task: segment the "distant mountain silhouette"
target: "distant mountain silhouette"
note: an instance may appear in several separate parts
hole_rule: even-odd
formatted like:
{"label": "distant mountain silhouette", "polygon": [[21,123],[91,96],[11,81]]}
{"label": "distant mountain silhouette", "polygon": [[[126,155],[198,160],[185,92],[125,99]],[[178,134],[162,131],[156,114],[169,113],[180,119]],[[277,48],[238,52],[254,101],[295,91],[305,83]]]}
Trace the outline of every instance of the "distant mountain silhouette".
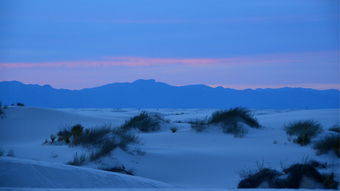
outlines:
{"label": "distant mountain silhouette", "polygon": [[153,80],[138,80],[131,83],[114,83],[98,87],[78,90],[56,89],[48,85],[43,86],[37,85],[25,84],[15,81],[6,81],[0,82],[0,101],[4,104],[9,104],[18,102],[22,102],[29,106],[60,108],[164,108],[228,108],[238,106],[246,107],[256,109],[307,109],[330,108],[339,108],[340,90],[319,90],[300,88],[257,89],[238,90],[219,87],[214,88],[203,85],[173,86]]}

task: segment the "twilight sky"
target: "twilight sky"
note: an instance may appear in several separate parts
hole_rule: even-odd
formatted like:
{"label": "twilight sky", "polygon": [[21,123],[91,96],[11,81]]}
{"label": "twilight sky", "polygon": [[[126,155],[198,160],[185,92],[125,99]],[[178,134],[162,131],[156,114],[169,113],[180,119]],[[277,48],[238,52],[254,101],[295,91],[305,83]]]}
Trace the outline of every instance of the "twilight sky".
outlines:
{"label": "twilight sky", "polygon": [[319,89],[340,88],[339,73],[339,0],[185,0],[29,0],[1,0],[0,5],[0,81],[9,80],[17,80],[25,83],[46,84],[59,88],[77,89],[102,85],[114,82],[127,82],[139,79],[154,79],[174,85],[203,84],[241,89],[250,88],[281,87],[307,87]]}

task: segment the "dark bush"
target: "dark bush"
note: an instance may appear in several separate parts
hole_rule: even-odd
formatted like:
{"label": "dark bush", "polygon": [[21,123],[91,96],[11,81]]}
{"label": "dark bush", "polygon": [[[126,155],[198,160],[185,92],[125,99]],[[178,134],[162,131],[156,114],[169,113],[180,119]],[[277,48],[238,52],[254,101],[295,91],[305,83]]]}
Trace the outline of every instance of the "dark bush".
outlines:
{"label": "dark bush", "polygon": [[121,127],[123,129],[127,130],[134,129],[134,128],[139,130],[143,132],[150,132],[159,131],[161,127],[161,123],[167,122],[166,121],[163,117],[158,114],[154,114],[146,112],[147,111],[143,111],[138,115],[133,117],[124,123]]}
{"label": "dark bush", "polygon": [[80,166],[82,165],[88,160],[86,154],[83,154],[79,155],[76,153],[73,159],[74,160],[67,163],[67,164],[75,166]]}
{"label": "dark bush", "polygon": [[221,124],[220,125],[224,133],[233,134],[235,138],[236,137],[243,137],[247,134],[248,130],[241,124],[240,124],[235,121],[231,121],[233,122],[225,122]]}
{"label": "dark bush", "polygon": [[57,133],[58,138],[57,141],[60,142],[66,142],[64,143],[68,144],[70,143],[70,139],[72,135],[72,134],[69,130],[65,129],[60,131]]}
{"label": "dark bush", "polygon": [[[91,153],[90,158],[91,161],[96,160],[107,155],[111,153],[114,149],[119,148],[127,152],[129,151],[129,145],[139,143],[139,138],[131,133],[133,132],[127,131],[122,128],[111,129],[109,126],[105,126],[91,129],[86,129],[80,125],[75,125],[70,128],[62,130],[57,133],[58,137],[58,143],[66,143],[67,145],[74,146],[79,145],[96,151]],[[76,155],[73,162],[69,162],[76,164],[82,161],[85,157]],[[55,143],[56,136],[51,136],[51,144]]]}
{"label": "dark bush", "polygon": [[73,143],[74,145],[91,146],[101,145],[106,139],[112,132],[111,128],[106,126],[99,128],[85,129],[81,135],[82,136],[75,137]]}
{"label": "dark bush", "polygon": [[16,105],[21,107],[26,106],[22,103],[18,102]]}
{"label": "dark bush", "polygon": [[339,125],[335,125],[328,130],[330,131],[334,131],[332,132],[340,133],[340,126]]}
{"label": "dark bush", "polygon": [[238,183],[238,188],[257,188],[261,186],[261,184],[266,183],[268,183],[270,188],[277,188],[277,177],[281,175],[281,173],[275,170],[267,168],[262,168],[264,169],[259,169],[259,171],[253,174],[251,174],[247,177],[245,179],[241,180],[239,184]]}
{"label": "dark bush", "polygon": [[233,122],[234,124],[237,123],[242,122],[246,124],[251,127],[256,128],[260,128],[260,125],[257,120],[253,115],[250,110],[249,110],[245,108],[238,107],[227,110],[221,111],[217,111],[213,113],[208,122],[210,124],[228,123],[232,124]]}
{"label": "dark bush", "polygon": [[50,135],[51,144],[54,144],[56,139],[56,136],[53,134]]}
{"label": "dark bush", "polygon": [[[334,174],[322,174],[317,170],[316,163],[318,167],[321,163],[312,161],[304,164],[294,164],[287,168],[282,170],[282,172],[267,168],[261,168],[256,172],[248,174],[244,179],[239,182],[238,188],[259,188],[263,187],[274,188],[292,188],[296,189],[301,188],[315,188],[336,189],[338,185],[338,182],[334,180]],[[306,185],[304,181],[305,178],[308,178],[315,183]]]}
{"label": "dark bush", "polygon": [[307,120],[303,121],[300,121],[291,123],[286,126],[285,125],[285,130],[288,135],[291,136],[296,136],[296,139],[294,139],[294,142],[301,145],[302,146],[306,145],[310,143],[311,139],[317,135],[322,132],[322,127],[318,122],[311,120]]}
{"label": "dark bush", "polygon": [[329,152],[332,151],[340,158],[340,135],[338,134],[334,135],[328,135],[321,139],[316,142],[313,147],[317,152],[319,154],[324,154]]}
{"label": "dark bush", "polygon": [[175,127],[171,128],[170,129],[172,133],[173,133],[177,132],[177,128]]}
{"label": "dark bush", "polygon": [[104,141],[101,145],[99,150],[98,151],[91,154],[90,159],[91,161],[96,160],[107,155],[111,153],[111,151],[112,151],[118,147],[118,143],[116,143],[114,139],[108,140],[110,139],[108,139]]}
{"label": "dark bush", "polygon": [[82,135],[84,127],[82,125],[78,124],[76,125],[74,125],[71,129],[71,133],[74,137],[78,137]]}
{"label": "dark bush", "polygon": [[133,177],[134,173],[133,170],[130,170],[126,169],[124,165],[120,165],[122,166],[111,167],[113,168],[105,168],[100,170],[103,170],[113,172],[120,173],[128,175],[132,175]]}

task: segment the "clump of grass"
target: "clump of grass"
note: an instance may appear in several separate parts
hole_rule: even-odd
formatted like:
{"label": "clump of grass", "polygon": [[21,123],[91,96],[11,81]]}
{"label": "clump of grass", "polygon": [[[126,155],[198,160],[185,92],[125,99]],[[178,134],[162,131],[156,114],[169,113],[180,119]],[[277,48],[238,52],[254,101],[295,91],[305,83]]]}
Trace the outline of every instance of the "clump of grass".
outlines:
{"label": "clump of grass", "polygon": [[244,108],[238,107],[227,110],[219,111],[214,112],[207,123],[214,125],[219,125],[222,129],[224,133],[232,134],[236,137],[244,137],[247,133],[248,131],[244,125],[245,124],[253,128],[260,128],[260,125],[257,120],[250,111],[250,110]]}
{"label": "clump of grass", "polygon": [[[110,154],[114,149],[119,148],[129,153],[129,145],[134,144],[140,143],[138,137],[133,134],[129,131],[127,131],[121,128],[111,129],[111,127],[107,126],[100,127],[96,128],[86,129],[82,125],[78,124],[66,129],[62,130],[57,133],[59,139],[56,139],[56,136],[52,136],[50,144],[66,144],[70,146],[81,146],[95,151],[90,154],[89,160],[93,161]],[[74,162],[76,164],[80,162],[85,157],[76,155]]]}
{"label": "clump of grass", "polygon": [[208,122],[210,124],[229,123],[237,123],[242,122],[246,124],[251,127],[256,128],[260,128],[260,125],[257,120],[253,115],[250,110],[246,109],[247,108],[235,107],[237,108],[228,109],[230,110],[217,111],[213,113]]}
{"label": "clump of grass", "polygon": [[276,181],[277,177],[281,175],[281,173],[275,170],[268,168],[262,168],[264,169],[259,169],[258,171],[253,173],[249,171],[249,174],[243,174],[242,176],[246,177],[238,183],[238,188],[258,188],[263,182],[267,182],[269,185],[269,187],[273,187],[276,188],[277,186],[276,187],[277,182]]}
{"label": "clump of grass", "polygon": [[317,135],[322,132],[322,126],[318,122],[311,120],[306,120],[304,121],[300,121],[291,123],[286,126],[285,125],[285,130],[288,135],[291,136],[296,136],[296,137],[293,141],[296,143],[301,145],[302,146],[306,145],[310,143],[312,138],[313,138]]}
{"label": "clump of grass", "polygon": [[226,122],[222,124],[221,125],[222,129],[224,133],[231,134],[235,136],[233,137],[240,137],[240,138],[245,136],[248,132],[248,131],[242,124],[235,122]]}
{"label": "clump of grass", "polygon": [[133,117],[125,122],[121,127],[123,129],[128,130],[133,129],[137,129],[143,132],[150,132],[159,131],[161,128],[161,123],[166,122],[166,120],[161,116],[159,114],[149,113],[145,111],[143,111],[138,115]]}
{"label": "clump of grass", "polygon": [[245,125],[246,125],[253,128],[259,128],[261,127],[259,123],[250,110],[249,110],[245,108],[238,107],[227,110],[217,111],[212,114],[208,120],[199,120],[191,122],[190,123],[192,128],[198,132],[201,132],[205,130],[209,127],[215,125],[216,125],[221,128],[224,133],[232,134],[236,137],[244,137],[247,133],[248,131]]}
{"label": "clump of grass", "polygon": [[118,147],[118,143],[114,142],[116,141],[112,139],[110,140],[105,140],[100,147],[101,148],[97,151],[92,153],[90,157],[90,160],[93,161],[105,156],[109,154],[115,149]]}
{"label": "clump of grass", "polygon": [[103,168],[100,170],[104,170],[106,171],[120,173],[133,176],[134,175],[134,171],[133,170],[125,169],[127,168],[123,165],[119,166],[117,166],[110,168]]}
{"label": "clump of grass", "polygon": [[81,145],[87,147],[89,147],[103,144],[112,133],[112,129],[111,128],[107,126],[105,126],[101,127],[88,129],[85,129],[81,135],[74,138],[72,145]]}
{"label": "clump of grass", "polygon": [[[303,164],[294,164],[289,167],[282,170],[282,172],[269,168],[265,168],[261,167],[256,171],[248,171],[240,175],[244,178],[238,183],[238,188],[259,188],[263,187],[268,188],[295,188],[293,189],[302,188],[314,188],[337,189],[338,183],[334,178],[334,173],[328,174],[321,174],[317,169],[322,163],[314,161],[310,161]],[[303,184],[304,177],[308,177],[315,184],[309,185]]]}
{"label": "clump of grass", "polygon": [[336,133],[340,133],[340,125],[335,125],[329,129],[329,131],[336,132]]}
{"label": "clump of grass", "polygon": [[338,134],[334,135],[328,135],[321,139],[316,142],[313,147],[317,152],[319,154],[324,154],[333,151],[340,159],[340,135]]}
{"label": "clump of grass", "polygon": [[51,144],[54,144],[57,137],[53,134],[50,135]]}
{"label": "clump of grass", "polygon": [[24,103],[18,102],[15,104],[20,107],[24,107],[26,105]]}
{"label": "clump of grass", "polygon": [[178,129],[175,127],[174,127],[170,128],[170,129],[172,133],[176,133]]}
{"label": "clump of grass", "polygon": [[84,154],[79,155],[76,153],[72,161],[68,162],[67,164],[75,166],[80,166],[84,164],[88,159],[89,158],[85,155],[87,154],[82,153]]}
{"label": "clump of grass", "polygon": [[[0,101],[0,118],[3,118],[5,114],[3,110],[2,103]],[[5,109],[5,108],[4,107],[4,109]]]}

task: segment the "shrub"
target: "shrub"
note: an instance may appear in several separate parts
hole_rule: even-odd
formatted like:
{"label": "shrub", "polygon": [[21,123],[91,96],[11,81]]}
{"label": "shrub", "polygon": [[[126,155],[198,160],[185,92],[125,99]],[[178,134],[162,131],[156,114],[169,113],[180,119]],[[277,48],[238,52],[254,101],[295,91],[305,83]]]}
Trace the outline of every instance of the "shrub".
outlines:
{"label": "shrub", "polygon": [[[111,153],[114,149],[119,148],[125,151],[129,151],[129,145],[139,143],[138,137],[134,135],[129,131],[127,131],[122,128],[111,129],[109,126],[105,126],[91,129],[86,129],[82,126],[78,124],[71,127],[72,128],[62,130],[57,133],[58,137],[58,142],[63,142],[71,146],[79,145],[85,147],[89,149],[93,149],[96,151],[91,153],[90,157],[89,157],[91,161],[96,160]],[[76,155],[75,158],[75,163],[84,158],[84,157]],[[51,144],[55,143],[56,137],[51,135]]]}
{"label": "shrub", "polygon": [[79,155],[76,153],[73,159],[74,160],[67,163],[67,164],[76,166],[80,166],[82,165],[88,160],[86,154],[83,154]]}
{"label": "shrub", "polygon": [[132,175],[133,177],[134,173],[133,170],[130,170],[126,169],[124,165],[120,165],[122,166],[117,166],[110,168],[104,168],[100,170],[103,170],[113,172],[120,173],[128,175]]}
{"label": "shrub", "polygon": [[170,129],[172,133],[173,133],[177,132],[177,128],[175,127],[171,128]]}
{"label": "shrub", "polygon": [[54,143],[56,139],[56,136],[53,134],[50,135],[51,144],[55,144]]}
{"label": "shrub", "polygon": [[332,151],[340,158],[340,135],[338,134],[334,135],[328,135],[323,138],[319,140],[315,143],[313,149],[314,147],[315,151],[316,149],[318,154],[324,154],[329,152]]}
{"label": "shrub", "polygon": [[295,136],[298,138],[294,139],[294,142],[301,145],[302,146],[309,144],[311,140],[311,138],[315,137],[317,135],[322,132],[322,127],[318,122],[311,120],[304,120],[306,121],[301,121],[295,122],[288,124],[285,128],[286,133],[290,136]]}
{"label": "shrub", "polygon": [[281,175],[281,173],[275,170],[267,168],[262,168],[264,169],[259,169],[259,171],[252,174],[250,174],[244,179],[239,182],[238,187],[239,188],[258,188],[262,183],[266,182],[268,183],[270,188],[276,188],[277,182],[277,177]]}
{"label": "shrub", "polygon": [[112,131],[110,127],[105,126],[100,128],[85,129],[85,131],[79,136],[74,138],[73,143],[74,145],[91,146],[100,145],[105,141],[107,136],[109,136]]}
{"label": "shrub", "polygon": [[109,154],[116,148],[118,147],[118,144],[113,140],[105,140],[102,144],[99,150],[98,151],[91,154],[90,159],[92,161],[96,160]]}
{"label": "shrub", "polygon": [[122,150],[127,151],[128,151],[128,146],[131,144],[139,143],[139,140],[137,136],[132,134],[127,133],[125,134],[120,134],[122,135],[118,136],[119,140],[118,147],[120,147]]}
{"label": "shrub", "polygon": [[74,137],[78,137],[82,135],[84,127],[82,125],[78,124],[74,125],[71,129],[71,133]]}
{"label": "shrub", "polygon": [[129,130],[135,128],[143,132],[152,132],[160,130],[162,121],[163,122],[166,122],[166,120],[162,118],[163,117],[158,114],[152,114],[145,111],[143,111],[138,115],[133,117],[124,123],[121,127],[122,129]]}
{"label": "shrub", "polygon": [[245,108],[237,107],[228,110],[218,111],[214,112],[210,118],[208,123],[211,124],[226,123],[226,122],[231,124],[234,123],[242,122],[254,128],[260,128],[260,125],[257,120],[249,110]]}
{"label": "shrub", "polygon": [[[0,101],[0,119],[1,117],[2,119],[5,114],[2,107],[2,103]],[[5,106],[4,109],[6,109]]]}
{"label": "shrub", "polygon": [[21,107],[25,106],[23,103],[19,102],[18,101],[16,105]]}
{"label": "shrub", "polygon": [[[318,162],[312,161],[304,164],[294,164],[289,167],[284,169],[280,172],[269,168],[259,168],[259,170],[255,172],[248,171],[250,172],[238,183],[238,188],[258,188],[262,187],[275,188],[316,188],[337,189],[338,183],[334,178],[334,174],[321,174],[317,169],[315,163],[322,164]],[[315,183],[308,183],[308,185],[304,182],[304,178],[308,178]]]}
{"label": "shrub", "polygon": [[195,120],[197,121],[188,122],[191,124],[191,128],[198,132],[201,132],[205,130],[206,128],[207,130],[208,125],[205,121],[201,120]]}
{"label": "shrub", "polygon": [[335,125],[328,130],[330,131],[334,131],[332,132],[340,133],[340,126],[339,125]]}
{"label": "shrub", "polygon": [[236,137],[243,137],[247,134],[248,130],[241,124],[234,121],[232,122],[225,122],[221,124],[221,127],[224,133],[233,134],[235,138]]}
{"label": "shrub", "polygon": [[70,131],[66,129],[62,130],[57,133],[58,138],[57,141],[60,142],[66,142],[64,143],[68,144],[70,143],[70,139],[72,135]]}

